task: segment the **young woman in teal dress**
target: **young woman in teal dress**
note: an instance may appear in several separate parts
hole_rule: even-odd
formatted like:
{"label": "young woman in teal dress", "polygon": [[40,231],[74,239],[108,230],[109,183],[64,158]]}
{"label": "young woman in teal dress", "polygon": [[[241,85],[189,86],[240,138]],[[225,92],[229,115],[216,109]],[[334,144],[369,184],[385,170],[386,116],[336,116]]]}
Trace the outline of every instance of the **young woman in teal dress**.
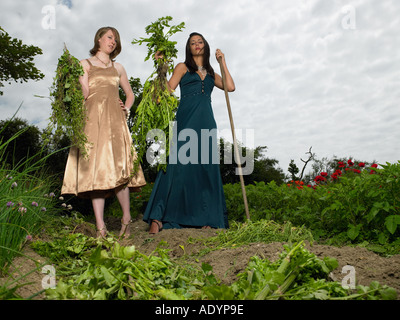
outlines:
{"label": "young woman in teal dress", "polygon": [[[185,63],[178,63],[168,83],[171,91],[176,89],[180,84],[180,103],[176,116],[175,133],[179,138],[175,137],[170,153],[169,162],[165,172],[161,170],[158,174],[144,215],[143,220],[149,223],[151,235],[157,233],[163,229],[191,227],[216,228],[228,228],[228,220],[220,169],[216,126],[211,103],[211,94],[214,87],[224,90],[221,76],[215,73],[209,62],[210,54],[210,47],[202,35],[197,33],[191,33],[187,42]],[[217,60],[221,58],[226,77],[227,90],[231,92],[235,90],[235,85],[227,67],[224,54],[218,48],[215,53]],[[196,137],[188,135],[185,140],[181,138],[188,132],[195,133]],[[161,58],[161,54],[157,53],[155,59]],[[204,140],[206,135],[208,142]]]}

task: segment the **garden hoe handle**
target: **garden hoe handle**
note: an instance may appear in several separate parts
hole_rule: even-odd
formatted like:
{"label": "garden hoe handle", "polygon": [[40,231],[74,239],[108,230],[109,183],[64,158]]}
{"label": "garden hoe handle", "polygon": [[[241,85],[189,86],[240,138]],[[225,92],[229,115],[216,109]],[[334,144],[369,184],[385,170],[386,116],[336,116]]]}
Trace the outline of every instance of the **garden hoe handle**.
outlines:
{"label": "garden hoe handle", "polygon": [[230,122],[234,147],[235,157],[237,161],[242,191],[245,209],[247,219],[250,220],[250,218],[248,206],[246,193],[243,176],[240,158],[237,144],[234,125],[232,113],[226,84],[225,72],[222,63],[222,57],[219,57],[218,61],[220,65],[221,73],[227,106]]}

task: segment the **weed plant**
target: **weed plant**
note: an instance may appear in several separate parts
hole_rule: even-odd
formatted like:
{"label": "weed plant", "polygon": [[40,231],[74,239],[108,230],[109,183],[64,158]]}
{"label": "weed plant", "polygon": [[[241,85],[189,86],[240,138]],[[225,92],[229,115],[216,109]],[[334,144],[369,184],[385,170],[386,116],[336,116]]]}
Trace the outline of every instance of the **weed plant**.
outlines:
{"label": "weed plant", "polygon": [[0,275],[4,275],[15,257],[19,254],[24,243],[31,240],[40,230],[43,223],[49,216],[49,212],[56,212],[55,205],[56,205],[55,196],[52,181],[45,173],[44,162],[47,157],[42,157],[38,162],[33,158],[37,159],[36,155],[20,163],[15,164],[12,168],[8,166],[2,160],[5,156],[5,152],[6,146],[25,130],[22,130],[7,141],[0,141]]}

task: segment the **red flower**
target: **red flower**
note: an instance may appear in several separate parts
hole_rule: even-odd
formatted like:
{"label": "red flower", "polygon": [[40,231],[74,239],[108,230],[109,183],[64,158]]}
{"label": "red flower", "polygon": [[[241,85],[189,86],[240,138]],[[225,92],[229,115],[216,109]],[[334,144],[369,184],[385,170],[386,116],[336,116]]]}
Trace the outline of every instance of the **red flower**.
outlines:
{"label": "red flower", "polygon": [[322,181],[326,181],[326,178],[320,175],[319,175],[315,177],[314,180],[317,184],[318,183]]}
{"label": "red flower", "polygon": [[359,165],[358,166],[363,168],[364,166],[365,168],[365,163],[361,162],[357,164]]}
{"label": "red flower", "polygon": [[338,175],[342,175],[342,171],[338,169],[334,172]]}
{"label": "red flower", "polygon": [[353,166],[354,164],[351,160],[350,158],[347,162],[349,166]]}
{"label": "red flower", "polygon": [[344,162],[343,161],[339,161],[338,164],[339,164],[339,168],[344,168],[345,166]]}
{"label": "red flower", "polygon": [[333,173],[331,176],[333,180],[339,179],[338,178],[338,174],[337,173]]}
{"label": "red flower", "polygon": [[372,164],[371,167],[373,168],[377,168],[379,166],[376,164]]}
{"label": "red flower", "polygon": [[327,177],[328,173],[326,172],[321,172],[321,176],[323,177]]}
{"label": "red flower", "polygon": [[361,171],[357,169],[352,170],[356,173],[361,173]]}

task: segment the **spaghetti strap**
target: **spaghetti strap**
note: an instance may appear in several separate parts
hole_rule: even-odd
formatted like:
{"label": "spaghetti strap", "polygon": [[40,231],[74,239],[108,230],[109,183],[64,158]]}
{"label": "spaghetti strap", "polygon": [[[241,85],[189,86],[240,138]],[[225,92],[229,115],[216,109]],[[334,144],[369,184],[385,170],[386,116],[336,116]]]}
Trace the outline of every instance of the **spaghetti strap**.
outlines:
{"label": "spaghetti strap", "polygon": [[90,64],[88,65],[93,66],[89,59],[86,59],[86,61]]}

